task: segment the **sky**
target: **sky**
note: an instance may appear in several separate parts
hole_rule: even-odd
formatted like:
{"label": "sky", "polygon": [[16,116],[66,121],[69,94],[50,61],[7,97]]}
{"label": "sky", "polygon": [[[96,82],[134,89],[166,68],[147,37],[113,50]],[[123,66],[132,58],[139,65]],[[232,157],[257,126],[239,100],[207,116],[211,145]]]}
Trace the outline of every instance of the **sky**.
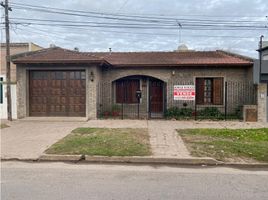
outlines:
{"label": "sky", "polygon": [[[10,0],[10,6],[12,10],[10,14],[11,30],[10,28],[11,42],[33,42],[43,47],[48,47],[52,44],[69,49],[73,49],[76,47],[81,51],[109,51],[109,47],[114,51],[175,51],[180,44],[186,44],[189,49],[200,51],[217,50],[225,50],[251,57],[256,58],[259,39],[261,35],[264,35],[264,40],[268,40],[268,0],[262,0],[177,0],[66,0],[62,1],[48,0]],[[1,25],[1,42],[5,42],[5,36],[2,23]],[[4,22],[3,14],[3,10],[1,7],[1,23]],[[224,25],[236,26],[234,31]]]}

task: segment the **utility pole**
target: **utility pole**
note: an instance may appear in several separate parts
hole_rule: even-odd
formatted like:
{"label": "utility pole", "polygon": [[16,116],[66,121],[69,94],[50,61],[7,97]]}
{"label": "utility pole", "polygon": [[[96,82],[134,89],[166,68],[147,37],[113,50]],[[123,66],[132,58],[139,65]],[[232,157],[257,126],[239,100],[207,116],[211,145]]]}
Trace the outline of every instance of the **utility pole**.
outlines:
{"label": "utility pole", "polygon": [[9,14],[8,16],[9,11],[13,11],[12,10],[8,5],[8,0],[5,0],[5,5],[2,1],[1,3],[1,6],[5,8],[5,23],[6,41],[6,75],[7,95],[7,108],[8,120],[11,121],[12,121],[12,111],[11,98],[10,77],[10,41],[9,24]]}
{"label": "utility pole", "polygon": [[263,37],[265,36],[261,35],[260,37],[259,46],[259,83],[261,83],[261,75],[262,61],[262,49]]}

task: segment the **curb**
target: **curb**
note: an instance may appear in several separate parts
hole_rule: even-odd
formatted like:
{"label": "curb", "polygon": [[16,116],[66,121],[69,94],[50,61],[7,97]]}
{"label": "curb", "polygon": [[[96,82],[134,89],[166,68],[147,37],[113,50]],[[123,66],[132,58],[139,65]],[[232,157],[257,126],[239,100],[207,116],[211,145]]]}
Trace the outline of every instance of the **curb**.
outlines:
{"label": "curb", "polygon": [[86,154],[84,162],[108,163],[122,163],[151,164],[172,164],[191,165],[217,165],[221,163],[212,158],[176,158],[172,157],[168,158],[156,157],[145,156],[145,157],[134,156],[130,157],[126,156],[127,157],[113,156],[109,157],[105,156],[87,156]]}
{"label": "curb", "polygon": [[17,158],[1,158],[1,161],[12,161],[35,162],[72,162],[76,163],[81,162],[86,163],[121,164],[145,164],[158,165],[156,164],[163,165],[177,165],[200,166],[218,166],[223,167],[244,168],[268,168],[268,163],[226,163],[207,157],[196,158],[192,158],[188,157],[184,158],[168,157],[170,158],[147,156],[123,156],[125,157],[117,156],[110,156],[112,157],[104,156],[100,156],[78,155],[63,155],[43,154],[38,159],[24,158],[21,159]]}
{"label": "curb", "polygon": [[167,158],[160,157],[146,156],[110,156],[112,157],[104,156],[100,156],[78,155],[62,155],[42,154],[37,161],[51,161],[58,162],[56,161],[74,162],[78,162],[80,161],[90,163],[108,163],[110,164],[115,163],[119,163],[146,164],[166,164],[187,165],[218,165],[222,163],[212,158],[177,158],[173,157]]}
{"label": "curb", "polygon": [[38,158],[1,158],[1,161],[19,161],[30,162],[34,162],[38,161]]}
{"label": "curb", "polygon": [[84,156],[82,155],[56,155],[48,154],[44,154],[39,157],[38,161],[64,161],[73,162],[77,162],[83,159]]}
{"label": "curb", "polygon": [[268,168],[268,163],[223,163],[218,165],[225,167],[241,168]]}

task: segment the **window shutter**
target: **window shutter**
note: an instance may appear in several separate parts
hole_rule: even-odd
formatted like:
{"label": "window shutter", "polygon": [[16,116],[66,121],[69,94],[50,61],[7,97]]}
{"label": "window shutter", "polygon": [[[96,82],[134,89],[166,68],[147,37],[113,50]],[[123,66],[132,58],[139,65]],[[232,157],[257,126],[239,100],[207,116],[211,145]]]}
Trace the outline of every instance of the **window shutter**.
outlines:
{"label": "window shutter", "polygon": [[137,103],[136,92],[139,88],[140,87],[140,83],[139,80],[133,80],[129,79],[131,80],[122,80],[116,81],[116,103]]}
{"label": "window shutter", "polygon": [[131,83],[130,86],[130,90],[129,90],[130,92],[129,103],[137,103],[136,92],[139,88],[139,80],[131,80],[130,83]]}
{"label": "window shutter", "polygon": [[123,81],[116,81],[116,103],[121,103],[123,102],[124,92],[124,86]]}
{"label": "window shutter", "polygon": [[216,105],[222,105],[223,103],[223,78],[214,78],[213,81],[213,104]]}
{"label": "window shutter", "polygon": [[204,78],[196,78],[196,104],[203,104],[204,102]]}

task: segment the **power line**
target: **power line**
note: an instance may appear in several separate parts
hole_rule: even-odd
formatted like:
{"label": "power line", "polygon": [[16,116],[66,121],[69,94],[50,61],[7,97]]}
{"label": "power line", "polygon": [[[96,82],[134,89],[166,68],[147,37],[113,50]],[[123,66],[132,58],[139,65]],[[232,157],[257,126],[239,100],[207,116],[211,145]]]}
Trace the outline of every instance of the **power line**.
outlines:
{"label": "power line", "polygon": [[106,13],[94,12],[77,10],[65,9],[57,8],[42,6],[36,6],[25,4],[18,4],[23,6],[16,6],[16,3],[14,7],[14,8],[21,9],[28,9],[28,10],[44,12],[58,14],[73,15],[83,17],[90,17],[103,19],[116,20],[132,21],[147,22],[173,21],[177,20],[184,21],[208,22],[227,23],[262,23],[266,21],[238,20],[231,20],[209,19],[182,19],[178,18],[162,17],[147,17],[135,15],[131,15],[115,14]]}
{"label": "power line", "polygon": [[[47,6],[39,6],[30,4],[20,3],[13,3],[15,2],[9,4],[14,5],[29,7],[38,8],[54,9],[66,11],[82,13],[98,14],[107,15],[127,16],[140,17],[148,18],[148,17],[152,18],[152,17],[160,19],[177,19],[175,18],[179,16],[172,15],[154,14],[136,14],[126,15],[122,13],[120,14],[111,13],[107,12],[86,11],[80,10],[66,9],[49,7]],[[219,16],[221,15],[208,15],[202,14],[204,15],[188,14],[187,15],[183,14],[185,15],[180,15],[181,18],[181,16],[196,17],[201,17],[212,18],[214,19],[218,17],[219,18],[262,18],[266,16],[255,16],[229,15]],[[157,16],[158,17],[155,17],[153,16]],[[159,16],[161,16],[163,17],[159,17]]]}
{"label": "power line", "polygon": [[[12,24],[21,25],[35,25],[39,26],[64,27],[85,27],[106,28],[113,28],[134,29],[142,29],[146,30],[153,29],[174,30],[177,30],[177,27],[172,25],[157,25],[145,26],[141,24],[142,25],[127,25],[129,24],[123,25],[112,25],[92,24],[77,24],[57,23],[46,23],[26,22],[14,22],[13,20]],[[190,30],[239,30],[237,31],[244,30],[253,30],[251,31],[258,30],[263,30],[267,29],[267,27],[257,26],[229,26],[215,25],[217,26],[212,25],[202,24],[198,25],[194,24],[184,24],[183,29]]]}
{"label": "power line", "polygon": [[[140,32],[118,31],[103,29],[93,30],[89,28],[83,27],[78,27],[79,31],[77,34],[80,34],[80,30],[87,30],[91,32],[106,33],[112,33],[134,35],[139,35],[158,36],[172,36],[177,37],[177,34],[167,33],[156,33]],[[187,37],[210,37],[219,38],[223,38],[238,39],[236,38],[245,39],[251,39],[255,37],[246,36],[220,35],[197,35],[199,34],[193,35],[188,35],[190,34],[184,36]],[[23,26],[26,27],[30,28],[33,30],[38,30],[47,33],[47,31],[45,30],[39,29],[35,27],[34,28],[30,26]],[[57,32],[58,34],[62,34],[66,32],[66,31],[61,32],[53,30],[49,33]],[[72,29],[73,31],[76,29]],[[23,30],[22,28],[21,30]]]}

